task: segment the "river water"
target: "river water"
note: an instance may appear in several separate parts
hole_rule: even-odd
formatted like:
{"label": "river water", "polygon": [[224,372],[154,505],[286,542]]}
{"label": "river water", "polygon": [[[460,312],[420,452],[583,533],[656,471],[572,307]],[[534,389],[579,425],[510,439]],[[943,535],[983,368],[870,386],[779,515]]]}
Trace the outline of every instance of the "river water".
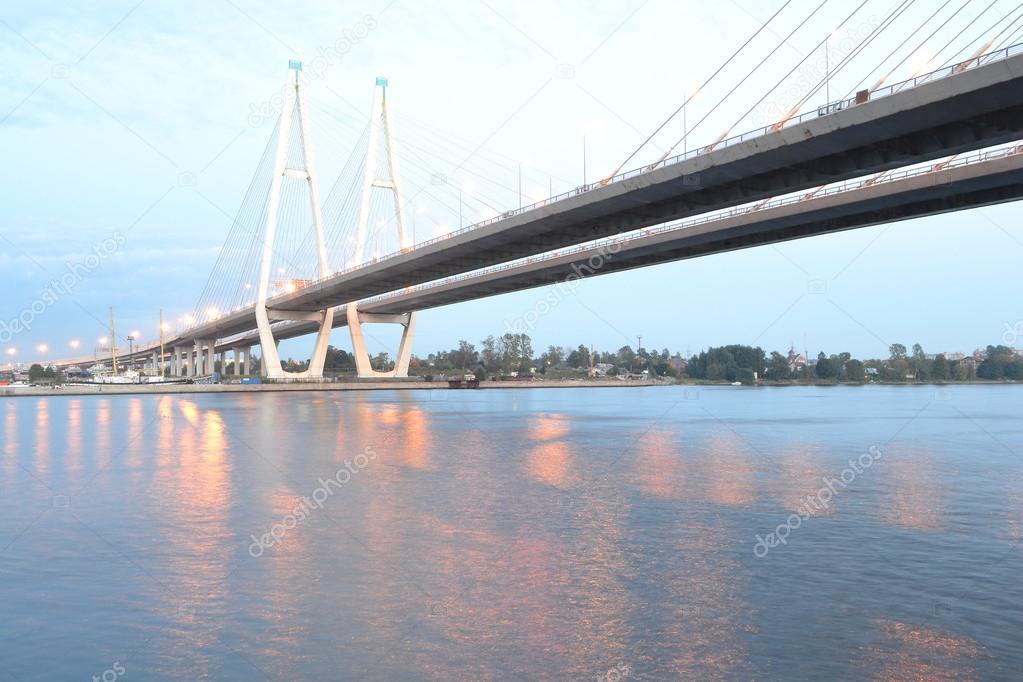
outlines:
{"label": "river water", "polygon": [[0,680],[103,679],[423,679],[1021,679],[1023,663],[1023,389],[1013,386],[787,388],[668,387],[23,398],[0,399]]}

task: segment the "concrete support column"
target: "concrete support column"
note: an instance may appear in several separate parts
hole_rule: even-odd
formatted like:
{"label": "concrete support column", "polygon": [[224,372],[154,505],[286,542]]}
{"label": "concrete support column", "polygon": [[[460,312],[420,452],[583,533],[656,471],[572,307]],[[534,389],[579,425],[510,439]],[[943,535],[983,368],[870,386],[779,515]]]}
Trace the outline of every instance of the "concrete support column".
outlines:
{"label": "concrete support column", "polygon": [[200,376],[202,369],[203,349],[201,340],[195,340],[193,346],[194,361],[190,365],[190,376],[195,377]]}
{"label": "concrete support column", "polygon": [[249,375],[249,368],[251,361],[251,347],[246,347],[242,349],[243,358],[242,367],[242,375]]}
{"label": "concrete support column", "polygon": [[[358,378],[368,378],[407,377],[411,356],[412,344],[414,336],[416,312],[401,314],[368,314],[359,312],[356,303],[350,303],[345,306]],[[392,371],[379,371],[372,368],[365,344],[362,328],[364,322],[400,324],[404,327],[394,367]]]}
{"label": "concrete support column", "polygon": [[242,375],[240,362],[242,353],[241,349],[235,346],[232,350],[234,369],[233,373],[236,377]]}

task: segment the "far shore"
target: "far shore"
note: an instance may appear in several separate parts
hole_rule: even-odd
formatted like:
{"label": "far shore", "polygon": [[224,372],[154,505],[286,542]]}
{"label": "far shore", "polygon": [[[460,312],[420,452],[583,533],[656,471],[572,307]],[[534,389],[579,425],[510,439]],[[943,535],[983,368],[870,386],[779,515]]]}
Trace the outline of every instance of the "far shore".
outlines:
{"label": "far shore", "polygon": [[[446,381],[427,381],[411,379],[400,380],[327,382],[296,382],[251,384],[231,383],[209,384],[98,384],[92,385],[74,384],[57,387],[40,386],[30,387],[0,386],[0,397],[49,397],[90,395],[244,393],[287,392],[371,391],[376,390],[478,390],[474,389],[450,389]],[[574,379],[515,381],[480,381],[480,389],[576,388],[641,387],[676,385],[672,382]]]}
{"label": "far shore", "polygon": [[[57,387],[43,386],[0,386],[0,397],[49,397],[95,395],[133,395],[236,393],[368,391],[385,390],[478,390],[476,389],[450,389],[446,381],[429,381],[413,379],[397,379],[376,381],[296,382],[250,384],[234,383],[206,384],[70,384]],[[1007,380],[1001,381],[973,380],[949,382],[821,382],[817,383],[763,382],[738,386],[725,382],[699,381],[670,381],[598,379],[585,379],[579,378],[524,381],[481,381],[478,389],[607,388],[631,388],[663,386],[758,388],[807,387],[815,388],[877,386],[914,386],[951,387],[961,385],[1015,385],[1023,382]]]}

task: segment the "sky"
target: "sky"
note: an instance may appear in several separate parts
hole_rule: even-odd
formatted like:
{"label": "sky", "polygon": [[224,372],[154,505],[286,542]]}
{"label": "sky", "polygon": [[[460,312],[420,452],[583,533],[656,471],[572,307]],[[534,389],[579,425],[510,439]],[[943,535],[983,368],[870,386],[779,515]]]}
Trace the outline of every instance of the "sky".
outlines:
{"label": "sky", "polygon": [[[961,48],[971,52],[987,28],[1012,21],[1015,3],[915,2],[855,59],[841,60],[902,1],[867,0],[864,4],[785,0],[519,2],[271,2],[235,0],[113,0],[88,3],[0,2],[0,239],[0,361],[66,357],[90,351],[107,331],[108,306],[114,307],[118,332],[155,338],[160,310],[171,323],[192,310],[206,285],[275,123],[275,104],[292,58],[304,60],[321,190],[326,195],[367,121],[376,76],[387,76],[406,194],[416,196],[416,240],[428,239],[458,223],[459,187],[465,223],[517,206],[520,163],[526,200],[574,189],[613,170],[640,148],[626,168],[654,160],[687,132],[686,148],[772,123],[807,94],[806,111],[890,73],[888,83],[940,65]],[[535,349],[584,343],[606,351],[628,345],[693,353],[708,346],[736,343],[882,358],[891,343],[921,343],[927,352],[966,351],[996,343],[1023,346],[1023,237],[1019,204],[1006,204],[612,274],[584,281],[529,329]],[[539,289],[419,313],[414,350],[419,355],[500,334],[548,293]],[[371,351],[395,351],[397,331],[376,325],[369,336]],[[308,357],[311,338],[282,344],[283,356]],[[760,34],[704,87],[700,86],[780,8]],[[698,88],[700,93],[644,147],[642,143]],[[346,329],[333,334],[333,345],[351,349]],[[813,92],[823,73],[841,64],[824,89]]]}

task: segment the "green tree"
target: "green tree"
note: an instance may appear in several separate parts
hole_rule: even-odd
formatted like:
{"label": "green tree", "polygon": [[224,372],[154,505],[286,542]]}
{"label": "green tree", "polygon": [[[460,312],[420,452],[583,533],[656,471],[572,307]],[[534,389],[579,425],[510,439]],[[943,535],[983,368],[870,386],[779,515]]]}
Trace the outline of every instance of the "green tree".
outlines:
{"label": "green tree", "polygon": [[[976,369],[976,376],[983,379],[996,380],[1015,377],[1017,370],[1013,365],[1018,362],[1012,348],[1003,345],[993,346],[989,345],[986,350],[985,358]],[[1007,370],[1011,376],[1007,377]]]}
{"label": "green tree", "polygon": [[45,370],[41,364],[33,363],[30,367],[28,374],[30,383],[35,383],[45,376]]}
{"label": "green tree", "polygon": [[845,365],[845,370],[847,381],[863,383],[865,379],[865,368],[864,363],[856,359],[850,359]]}
{"label": "green tree", "polygon": [[822,351],[818,356],[817,362],[815,368],[815,373],[817,377],[826,379],[835,378],[838,374],[837,361],[827,357]]}
{"label": "green tree", "polygon": [[620,369],[632,371],[636,355],[631,347],[626,345],[617,350],[616,358],[614,362]]}
{"label": "green tree", "polygon": [[772,351],[765,372],[765,377],[775,381],[785,381],[792,378],[792,372],[787,357],[776,351]]}
{"label": "green tree", "polygon": [[488,372],[500,372],[500,359],[498,351],[498,342],[492,335],[485,338],[481,343],[480,361]]}
{"label": "green tree", "polygon": [[907,348],[902,344],[895,343],[889,346],[890,358],[891,360],[896,361],[905,360],[907,357]]}
{"label": "green tree", "polygon": [[580,344],[577,349],[572,351],[569,355],[567,361],[571,367],[579,369],[587,369],[590,364],[590,353],[588,348],[584,345]]}
{"label": "green tree", "polygon": [[545,353],[541,356],[542,364],[556,367],[564,361],[565,357],[564,349],[558,346],[550,345]]}
{"label": "green tree", "polygon": [[943,354],[938,354],[932,364],[930,374],[931,378],[937,381],[947,381],[951,375],[950,364]]}
{"label": "green tree", "polygon": [[464,371],[468,368],[476,364],[478,356],[474,345],[465,340],[460,340],[458,348],[454,353],[453,364],[457,366]]}
{"label": "green tree", "polygon": [[740,369],[756,372],[758,376],[763,376],[766,364],[765,352],[761,348],[741,345],[731,345],[720,347],[712,347],[691,358],[687,366],[686,373],[692,378],[714,380],[723,380],[736,381]]}
{"label": "green tree", "polygon": [[336,348],[329,344],[325,356],[324,369],[329,372],[353,371],[355,369],[354,356],[342,349]]}

